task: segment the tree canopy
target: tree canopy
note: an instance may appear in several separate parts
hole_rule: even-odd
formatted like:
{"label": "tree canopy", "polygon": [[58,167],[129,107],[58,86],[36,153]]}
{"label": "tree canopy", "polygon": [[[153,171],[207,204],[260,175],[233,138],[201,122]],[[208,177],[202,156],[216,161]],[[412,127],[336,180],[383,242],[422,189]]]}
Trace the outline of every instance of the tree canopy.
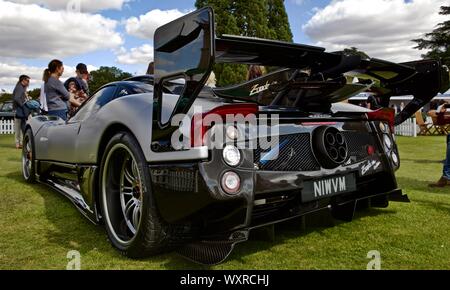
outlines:
{"label": "tree canopy", "polygon": [[102,66],[97,70],[91,72],[91,80],[89,81],[89,85],[91,93],[93,93],[101,87],[106,84],[111,82],[120,81],[127,78],[132,77],[132,74],[125,72],[120,69],[116,67],[112,67]]}
{"label": "tree canopy", "polygon": [[[226,34],[254,37],[292,42],[293,37],[284,4],[284,0],[269,0],[249,1],[239,0],[235,1],[223,0],[196,0],[195,4],[198,9],[207,6],[211,7],[215,10],[216,34],[219,36]],[[222,65],[217,65],[214,69],[217,80],[217,85],[222,86],[239,82],[245,81],[248,68],[244,65]]]}
{"label": "tree canopy", "polygon": [[344,53],[348,55],[353,55],[360,56],[364,59],[368,59],[370,58],[368,54],[363,51],[361,51],[357,48],[355,47],[351,47],[343,50]]}
{"label": "tree canopy", "polygon": [[[429,51],[421,56],[424,58],[442,59],[444,63],[448,66],[450,66],[450,20],[446,21],[438,24],[435,29],[431,32],[426,34],[424,38],[412,40],[417,44],[416,49],[423,50],[427,50]],[[439,14],[444,15],[450,15],[450,6],[441,6]]]}

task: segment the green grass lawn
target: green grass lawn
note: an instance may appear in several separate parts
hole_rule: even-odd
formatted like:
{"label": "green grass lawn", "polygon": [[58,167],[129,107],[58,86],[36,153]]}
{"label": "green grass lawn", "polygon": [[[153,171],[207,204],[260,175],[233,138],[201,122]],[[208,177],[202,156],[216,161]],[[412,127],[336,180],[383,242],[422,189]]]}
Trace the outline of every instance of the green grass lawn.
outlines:
{"label": "green grass lawn", "polygon": [[[382,269],[450,269],[450,188],[429,190],[427,184],[440,178],[442,167],[441,161],[444,157],[445,137],[421,137],[417,138],[398,138],[402,159],[402,166],[398,174],[398,180],[405,193],[409,195],[411,203],[391,203],[388,209],[372,209],[359,212],[352,223],[338,223],[334,226],[307,229],[277,228],[275,242],[251,241],[238,245],[227,262],[210,269],[365,269],[368,262],[367,253],[374,249],[381,253]],[[65,269],[68,261],[67,254],[69,250],[78,250],[81,254],[81,269],[206,269],[201,266],[191,263],[174,253],[163,255],[142,260],[133,260],[123,257],[110,246],[104,228],[89,223],[63,196],[41,185],[27,185],[22,181],[20,169],[20,152],[13,148],[13,137],[0,136],[0,269]]]}

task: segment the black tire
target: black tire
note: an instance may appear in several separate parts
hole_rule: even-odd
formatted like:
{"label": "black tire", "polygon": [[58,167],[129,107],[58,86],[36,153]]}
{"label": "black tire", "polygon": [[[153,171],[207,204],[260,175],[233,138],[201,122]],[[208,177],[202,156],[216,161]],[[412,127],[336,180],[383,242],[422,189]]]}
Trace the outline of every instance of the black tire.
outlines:
{"label": "black tire", "polygon": [[23,141],[22,156],[22,172],[24,180],[29,183],[33,183],[36,181],[35,162],[35,153],[34,155],[35,150],[34,137],[31,129],[27,129],[24,135]]}
{"label": "black tire", "polygon": [[[129,132],[120,132],[112,138],[106,147],[101,163],[99,176],[100,204],[108,236],[113,246],[127,256],[133,258],[142,258],[169,250],[172,227],[164,222],[158,212],[152,191],[150,171],[140,146],[136,139]],[[133,174],[137,173],[140,185],[131,187],[131,195],[123,194],[128,174]],[[135,223],[135,211],[138,211],[139,221]],[[139,202],[139,210],[137,205],[127,207],[130,202],[134,204]],[[133,217],[128,220],[128,211]],[[127,165],[131,161],[131,171]],[[129,198],[124,208],[125,198]],[[131,155],[132,160],[128,159],[127,155]]]}

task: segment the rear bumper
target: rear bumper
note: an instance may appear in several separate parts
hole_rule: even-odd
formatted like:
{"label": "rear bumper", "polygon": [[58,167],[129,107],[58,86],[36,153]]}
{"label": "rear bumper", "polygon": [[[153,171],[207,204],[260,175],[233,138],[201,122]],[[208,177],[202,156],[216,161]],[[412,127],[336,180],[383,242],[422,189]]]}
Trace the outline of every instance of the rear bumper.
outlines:
{"label": "rear bumper", "polygon": [[[367,200],[379,205],[390,196],[399,197],[402,193],[397,187],[394,171],[385,155],[377,154],[361,162],[330,170],[324,170],[309,172],[287,172],[265,171],[253,167],[253,157],[251,151],[243,151],[245,163],[238,168],[230,168],[222,163],[220,151],[212,152],[212,158],[208,161],[182,164],[160,165],[150,165],[151,170],[154,192],[159,210],[163,218],[168,222],[194,225],[205,236],[226,235],[237,230],[249,229],[275,223],[300,216],[326,208],[336,209],[336,216],[339,209],[348,204],[363,200]],[[352,173],[356,178],[356,190],[354,191],[307,202],[303,197],[304,182]],[[231,170],[235,172],[241,177],[241,189],[238,195],[232,196],[225,193],[220,186],[220,180],[224,173]]]}

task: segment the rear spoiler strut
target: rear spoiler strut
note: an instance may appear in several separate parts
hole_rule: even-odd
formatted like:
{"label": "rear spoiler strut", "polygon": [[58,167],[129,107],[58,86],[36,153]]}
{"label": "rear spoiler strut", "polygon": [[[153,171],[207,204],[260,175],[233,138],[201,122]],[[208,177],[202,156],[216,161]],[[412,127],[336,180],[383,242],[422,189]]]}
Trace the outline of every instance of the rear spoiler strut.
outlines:
{"label": "rear spoiler strut", "polygon": [[[255,89],[270,89],[277,92],[271,99],[271,105],[278,105],[288,90],[295,88],[300,92],[295,104],[307,111],[330,106],[334,102],[341,101],[361,92],[366,91],[379,95],[382,100],[382,105],[387,107],[392,96],[413,95],[414,99],[396,118],[396,124],[403,122],[440,92],[446,92],[450,87],[448,69],[438,60],[423,60],[399,64],[377,59],[364,59],[359,56],[345,54],[341,52],[330,53],[319,47],[269,40],[236,36],[224,35],[219,38],[215,36],[214,11],[207,7],[184,16],[157,29],[154,40],[155,74],[155,82],[154,99],[155,103],[154,124],[158,124],[158,130],[170,132],[170,119],[178,113],[187,113],[205,84],[216,63],[252,64],[287,68],[256,80],[226,88],[215,89],[215,93],[221,97],[256,102]],[[163,105],[163,88],[164,82],[183,77],[186,81],[185,88],[173,110],[168,122],[161,122],[161,112]],[[298,78],[306,73],[308,78]],[[347,82],[350,78],[354,82]]]}

